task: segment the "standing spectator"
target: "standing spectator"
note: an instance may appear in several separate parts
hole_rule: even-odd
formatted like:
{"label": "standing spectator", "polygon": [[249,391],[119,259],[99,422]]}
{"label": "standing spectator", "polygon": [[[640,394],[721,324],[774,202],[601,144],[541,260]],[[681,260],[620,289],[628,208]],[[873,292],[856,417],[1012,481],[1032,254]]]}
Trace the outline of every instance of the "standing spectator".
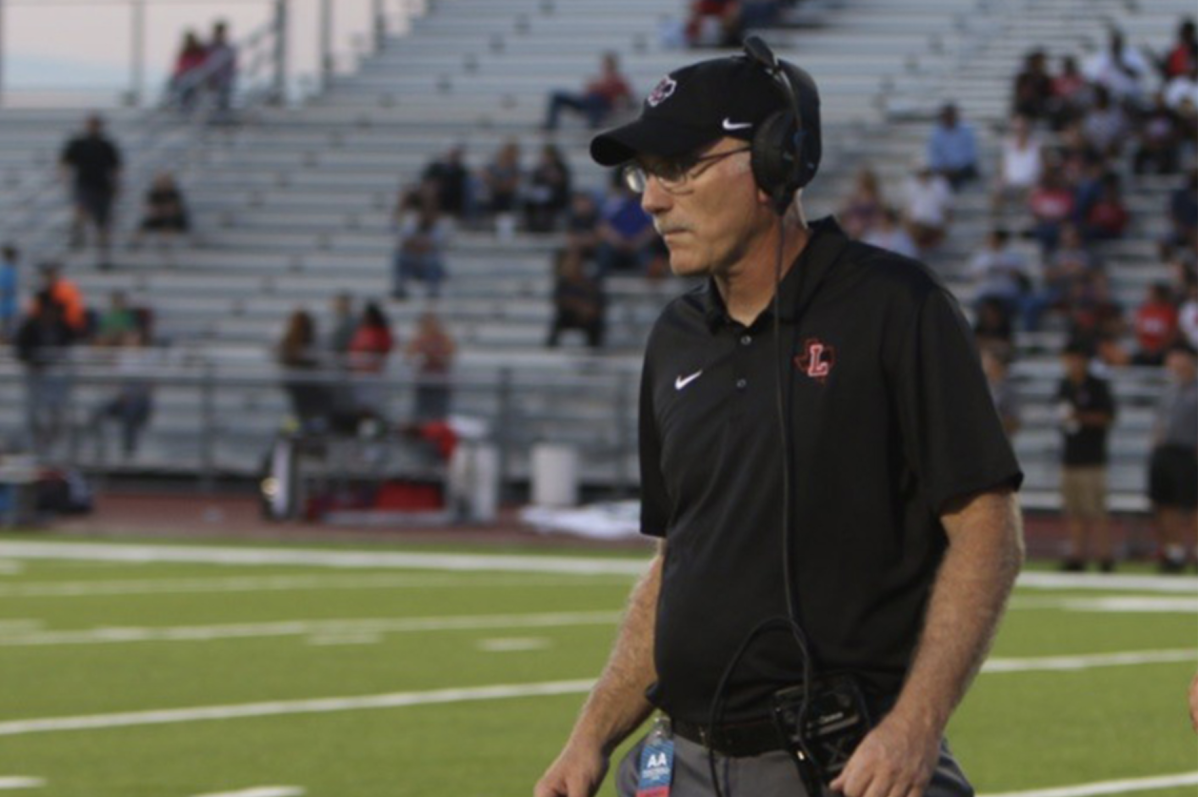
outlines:
{"label": "standing spectator", "polygon": [[1083,70],[1085,76],[1093,83],[1097,84],[1120,103],[1128,102],[1135,103],[1139,98],[1142,90],[1141,81],[1151,71],[1149,66],[1137,48],[1126,44],[1124,35],[1119,29],[1110,30],[1108,48],[1097,53],[1085,63]]}
{"label": "standing spectator", "polygon": [[650,216],[643,210],[641,196],[626,185],[619,172],[614,172],[612,186],[613,190],[601,210],[601,216],[597,229],[599,239],[596,256],[600,276],[604,278],[617,271],[634,269],[641,275],[647,275],[653,255],[653,244],[658,236]]}
{"label": "standing spectator", "polygon": [[8,244],[0,247],[0,343],[5,343],[12,337],[15,332],[17,320],[17,309],[19,290],[19,271],[18,267],[19,253],[15,246]]}
{"label": "standing spectator", "polygon": [[461,219],[470,217],[474,208],[471,190],[471,175],[465,163],[465,148],[461,145],[456,145],[447,150],[444,156],[429,163],[422,173],[422,181],[431,181],[435,188],[438,203],[442,210],[453,217]]}
{"label": "standing spectator", "polygon": [[556,275],[554,293],[554,316],[546,344],[550,348],[557,348],[561,332],[568,330],[582,330],[590,348],[599,349],[603,344],[605,328],[605,299],[601,282],[588,276],[585,270],[582,254],[578,249],[568,247],[559,250],[556,255]]}
{"label": "standing spectator", "polygon": [[951,187],[956,191],[966,183],[977,178],[979,174],[976,138],[973,127],[960,119],[957,107],[951,103],[942,107],[937,125],[931,133],[927,145],[926,158],[929,166],[948,181]]}
{"label": "standing spectator", "polygon": [[518,198],[522,187],[522,175],[520,163],[520,146],[516,140],[509,140],[501,146],[492,160],[483,168],[482,181],[488,197],[487,209],[493,215],[497,233],[503,238],[510,238],[515,230]]}
{"label": "standing spectator", "polygon": [[315,321],[310,313],[302,309],[296,309],[290,315],[284,335],[276,348],[277,361],[284,370],[284,386],[290,401],[293,415],[305,429],[319,429],[325,425],[333,408],[332,388],[319,379],[313,379],[312,375],[320,371],[323,363],[318,347],[318,338]]}
{"label": "standing spectator", "polygon": [[171,100],[185,111],[193,109],[200,87],[197,76],[197,70],[203,67],[207,58],[207,49],[194,31],[188,30],[184,35],[183,40],[175,60],[169,85]]}
{"label": "standing spectator", "polygon": [[16,335],[15,346],[17,356],[26,368],[26,425],[32,449],[40,457],[47,457],[62,433],[70,400],[71,380],[66,361],[68,348],[76,339],[76,335],[66,320],[63,306],[57,302],[49,291],[43,290],[35,295],[33,311],[23,322]]}
{"label": "standing spectator", "polygon": [[1012,202],[1023,209],[1027,202],[1029,193],[1037,182],[1043,170],[1042,148],[1039,140],[1033,135],[1030,118],[1023,116],[1015,116],[1012,121],[1009,133],[1004,137],[1001,147],[1001,159],[999,171],[993,190],[992,211],[994,215],[1001,215]]}
{"label": "standing spectator", "polygon": [[228,26],[226,22],[220,21],[213,26],[211,39],[206,49],[205,67],[208,72],[209,87],[216,96],[216,104],[219,111],[224,113],[230,110],[232,97],[237,74],[237,50],[228,38]]}
{"label": "standing spectator", "polygon": [[139,229],[131,243],[135,246],[140,245],[143,236],[149,233],[157,236],[164,242],[187,232],[190,226],[189,219],[183,195],[172,174],[162,170],[156,175],[152,184],[145,196],[142,220]]}
{"label": "standing spectator", "polygon": [[414,419],[417,423],[443,420],[448,417],[451,400],[450,373],[456,352],[456,344],[435,313],[427,310],[419,316],[416,333],[405,349],[406,355],[416,368],[416,389]]}
{"label": "standing spectator", "polygon": [[142,431],[149,422],[153,409],[153,385],[150,375],[151,362],[146,356],[146,335],[136,328],[124,333],[116,343],[116,372],[119,376],[119,384],[114,394],[97,408],[92,419],[92,427],[101,435],[104,419],[114,419],[119,425],[121,433],[122,453],[125,458],[132,457],[136,452]]}
{"label": "standing spectator", "polygon": [[396,251],[393,258],[393,285],[391,294],[394,299],[403,300],[408,298],[407,283],[414,278],[426,284],[429,296],[434,297],[439,296],[441,284],[446,275],[444,258],[449,236],[448,225],[434,202],[424,204],[417,216],[406,219],[400,226]]}
{"label": "standing spectator", "polygon": [[1090,547],[1097,558],[1102,573],[1114,570],[1114,556],[1107,518],[1107,492],[1108,434],[1116,414],[1116,407],[1107,381],[1089,373],[1089,350],[1079,343],[1070,342],[1063,352],[1064,377],[1057,391],[1060,426],[1063,439],[1061,495],[1069,533],[1068,551],[1061,568],[1067,571],[1081,571],[1085,568]]}
{"label": "standing spectator", "polygon": [[524,205],[527,229],[531,232],[540,233],[552,232],[557,228],[560,216],[566,209],[571,197],[571,173],[557,146],[547,143],[542,148],[538,162],[529,175]]}
{"label": "standing spectator", "polygon": [[1163,364],[1169,346],[1178,337],[1178,311],[1174,302],[1170,286],[1165,283],[1157,283],[1149,287],[1145,301],[1136,309],[1134,321],[1134,331],[1137,349],[1131,360],[1134,364],[1141,365],[1159,366]]}
{"label": "standing spectator", "polygon": [[904,191],[905,199],[904,215],[910,235],[920,251],[925,252],[937,246],[945,237],[950,220],[954,194],[947,180],[929,164],[922,164],[906,183]]}
{"label": "standing spectator", "polygon": [[1005,432],[1011,440],[1020,428],[1022,410],[1020,396],[1009,374],[1009,351],[1000,345],[980,345],[981,361],[991,394]]}
{"label": "standing spectator", "polygon": [[1166,359],[1170,382],[1159,405],[1155,422],[1154,443],[1149,466],[1149,497],[1154,508],[1155,522],[1159,543],[1159,568],[1165,573],[1182,573],[1187,561],[1187,543],[1196,533],[1197,488],[1197,387],[1196,350],[1183,342],[1178,342],[1171,347]]}
{"label": "standing spectator", "polygon": [[111,210],[118,189],[122,160],[118,146],[105,134],[103,119],[94,113],[86,119],[84,133],[68,141],[60,156],[61,169],[71,177],[73,189],[74,213],[71,241],[73,248],[83,247],[86,226],[90,223],[95,227],[101,268],[109,268]]}
{"label": "standing spectator", "polygon": [[1038,120],[1046,118],[1050,114],[1054,90],[1053,80],[1048,72],[1046,54],[1039,49],[1031,52],[1026,56],[1024,67],[1014,80],[1012,102],[1012,114]]}
{"label": "standing spectator", "polygon": [[390,323],[379,306],[373,302],[368,302],[365,306],[357,329],[348,349],[348,360],[350,368],[354,375],[353,386],[356,408],[359,415],[381,419],[386,417],[388,390],[382,379],[393,344]]}
{"label": "standing spectator", "polygon": [[557,129],[561,113],[565,109],[582,114],[587,118],[588,126],[593,129],[599,127],[617,108],[633,106],[633,95],[628,81],[620,71],[618,55],[613,52],[604,52],[601,57],[601,67],[600,74],[587,82],[581,94],[560,90],[552,92],[547,105],[544,129],[550,131]]}
{"label": "standing spectator", "polygon": [[328,339],[327,349],[337,361],[343,359],[349,350],[350,344],[357,330],[358,320],[354,315],[352,298],[350,294],[345,292],[340,292],[332,298],[330,307],[332,316],[330,333]]}
{"label": "standing spectator", "polygon": [[845,198],[837,215],[838,220],[844,231],[849,237],[860,240],[865,238],[872,229],[877,224],[886,204],[877,174],[871,168],[863,167],[856,173],[853,187],[850,194]]}

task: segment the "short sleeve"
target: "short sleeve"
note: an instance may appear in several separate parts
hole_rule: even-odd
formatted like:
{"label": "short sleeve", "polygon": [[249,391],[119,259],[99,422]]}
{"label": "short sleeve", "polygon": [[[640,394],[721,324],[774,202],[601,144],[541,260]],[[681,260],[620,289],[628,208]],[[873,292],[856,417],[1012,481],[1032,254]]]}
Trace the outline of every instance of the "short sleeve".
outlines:
{"label": "short sleeve", "polygon": [[906,460],[916,473],[919,485],[934,513],[940,515],[949,500],[999,487],[1019,488],[1022,475],[992,399],[968,325],[954,298],[939,287],[924,296],[899,350],[897,361],[892,364],[898,414]]}
{"label": "short sleeve", "polygon": [[638,438],[641,491],[640,529],[642,534],[655,537],[665,537],[670,516],[669,502],[661,467],[661,443],[654,407],[653,370],[649,355],[644,361],[640,388],[638,426]]}

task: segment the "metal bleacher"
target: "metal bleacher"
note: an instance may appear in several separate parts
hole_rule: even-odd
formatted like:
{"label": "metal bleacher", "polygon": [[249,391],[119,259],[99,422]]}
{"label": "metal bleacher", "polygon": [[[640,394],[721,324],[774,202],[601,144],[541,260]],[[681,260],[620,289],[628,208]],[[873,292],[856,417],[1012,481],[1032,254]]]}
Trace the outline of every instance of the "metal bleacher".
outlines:
{"label": "metal bleacher", "polygon": [[[192,241],[168,253],[152,248],[117,251],[113,271],[97,271],[86,254],[69,254],[68,271],[96,307],[116,288],[154,311],[156,335],[166,346],[155,415],[137,457],[118,463],[81,444],[74,455],[87,466],[111,470],[254,474],[286,410],[271,349],[290,310],[305,306],[328,329],[328,299],[339,291],[383,301],[390,281],[390,212],[399,186],[412,182],[426,163],[454,143],[466,145],[469,165],[479,167],[506,138],[519,139],[527,157],[545,139],[539,128],[548,91],[575,86],[594,71],[600,51],[614,50],[640,93],[667,71],[701,54],[663,49],[656,32],[685,8],[680,0],[443,0],[349,75],[337,77],[320,95],[300,107],[264,108],[242,124],[205,130],[176,166],[198,229]],[[1010,77],[1031,44],[1043,44],[1052,54],[1083,51],[1103,41],[1106,14],[1139,41],[1161,46],[1186,7],[1177,0],[1134,6],[1121,0],[1021,0],[814,0],[805,25],[764,32],[779,54],[806,66],[822,88],[825,153],[820,178],[804,195],[810,218],[832,212],[858,166],[869,162],[890,184],[897,184],[922,146],[937,104],[954,97],[975,124],[992,161],[999,145],[995,130],[1006,114]],[[582,448],[585,480],[624,488],[632,486],[635,395],[641,344],[660,306],[684,286],[620,276],[610,284],[609,346],[600,356],[570,344],[554,352],[541,347],[550,321],[550,260],[557,238],[519,233],[507,240],[483,229],[456,233],[447,264],[450,275],[437,306],[460,346],[455,412],[491,419],[503,440],[508,477],[528,474],[528,448],[537,441],[570,442]],[[78,124],[81,112],[0,109],[0,215],[24,188],[46,178],[63,137]],[[1054,360],[1029,339],[1030,356],[1017,368],[1029,409],[1016,445],[1029,475],[1028,506],[1055,505],[1057,435],[1048,400],[1056,375]],[[1116,378],[1117,393],[1129,406],[1116,429],[1112,480],[1119,508],[1141,509],[1141,470],[1157,376],[1132,372]],[[1145,180],[1133,195],[1136,236],[1105,253],[1127,307],[1158,274],[1150,252],[1167,183]],[[933,265],[963,292],[958,270],[989,224],[983,190],[962,196],[952,237]],[[579,186],[602,187],[606,175],[586,157],[590,133],[572,118],[556,135]],[[17,437],[23,424],[20,369],[8,354],[0,353],[0,431]],[[387,304],[398,340],[408,340],[423,301]],[[106,114],[115,139],[132,141],[145,113],[128,110]],[[127,230],[136,222],[140,187],[127,188],[119,214]],[[81,409],[99,394],[85,379],[77,393]],[[389,374],[401,385],[412,375],[396,356]],[[397,391],[394,411],[406,413],[409,391]]]}

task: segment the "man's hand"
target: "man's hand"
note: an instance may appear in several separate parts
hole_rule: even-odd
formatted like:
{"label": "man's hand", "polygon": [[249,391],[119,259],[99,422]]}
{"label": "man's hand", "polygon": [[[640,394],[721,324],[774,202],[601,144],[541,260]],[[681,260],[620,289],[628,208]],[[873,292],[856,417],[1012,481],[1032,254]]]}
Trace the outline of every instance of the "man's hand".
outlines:
{"label": "man's hand", "polygon": [[593,797],[598,790],[608,770],[610,760],[598,750],[575,742],[570,742],[534,787],[533,797]]}
{"label": "man's hand", "polygon": [[939,758],[940,746],[940,734],[933,734],[893,713],[889,715],[863,739],[840,775],[830,785],[833,790],[849,797],[921,797],[931,778]]}

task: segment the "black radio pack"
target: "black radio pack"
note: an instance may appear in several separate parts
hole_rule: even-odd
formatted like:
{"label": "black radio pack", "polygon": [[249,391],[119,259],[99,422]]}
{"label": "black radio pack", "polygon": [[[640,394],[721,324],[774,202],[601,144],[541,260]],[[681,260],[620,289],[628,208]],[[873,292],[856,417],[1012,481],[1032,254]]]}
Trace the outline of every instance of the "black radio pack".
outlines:
{"label": "black radio pack", "polygon": [[856,679],[847,673],[816,676],[810,687],[794,686],[775,692],[773,714],[780,733],[800,762],[815,772],[826,783],[832,781],[843,769],[856,748],[871,728],[871,721],[863,694]]}

